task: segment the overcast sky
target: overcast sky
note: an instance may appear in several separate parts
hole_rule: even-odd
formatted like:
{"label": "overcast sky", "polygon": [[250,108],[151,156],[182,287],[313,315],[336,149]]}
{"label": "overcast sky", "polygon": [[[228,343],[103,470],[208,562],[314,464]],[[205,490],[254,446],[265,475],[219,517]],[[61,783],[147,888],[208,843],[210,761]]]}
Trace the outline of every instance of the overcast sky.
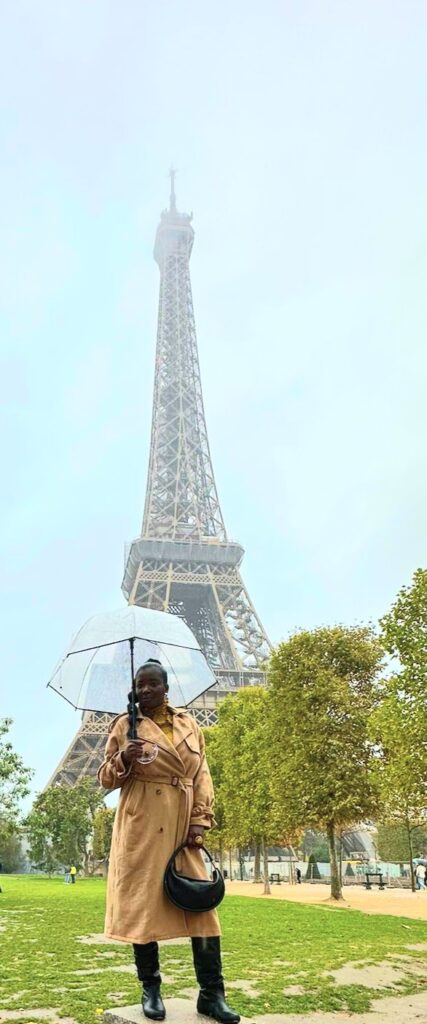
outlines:
{"label": "overcast sky", "polygon": [[424,0],[311,0],[218,0],[213,5],[189,0],[69,0],[5,0],[2,5],[1,83],[2,436],[1,571],[1,710],[14,719],[13,744],[37,771],[33,787],[42,789],[77,728],[80,716],[44,685],[72,633],[91,613],[120,606],[124,543],[139,533],[145,489],[153,383],[158,277],[151,251],[160,211],[168,203],[168,165],[176,163],[178,208],[194,212],[195,242],[191,267],[208,429],[221,503],[229,534],[246,547],[242,575],[273,643],[297,627],[376,620],[417,567],[426,564],[426,354],[427,172],[426,5]]}

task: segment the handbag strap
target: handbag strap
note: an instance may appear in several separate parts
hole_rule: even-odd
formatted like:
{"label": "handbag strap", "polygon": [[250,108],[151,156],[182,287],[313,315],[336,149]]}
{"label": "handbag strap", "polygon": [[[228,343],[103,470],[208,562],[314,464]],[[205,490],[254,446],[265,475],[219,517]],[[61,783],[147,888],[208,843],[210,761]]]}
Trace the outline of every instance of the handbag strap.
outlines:
{"label": "handbag strap", "polygon": [[[169,860],[168,865],[174,864],[176,858],[185,848],[189,848],[186,840],[176,849],[172,855]],[[191,847],[201,851],[202,851],[206,854],[214,869],[214,870],[218,870],[215,866],[213,858],[211,854],[204,845],[199,845],[196,847]]]}

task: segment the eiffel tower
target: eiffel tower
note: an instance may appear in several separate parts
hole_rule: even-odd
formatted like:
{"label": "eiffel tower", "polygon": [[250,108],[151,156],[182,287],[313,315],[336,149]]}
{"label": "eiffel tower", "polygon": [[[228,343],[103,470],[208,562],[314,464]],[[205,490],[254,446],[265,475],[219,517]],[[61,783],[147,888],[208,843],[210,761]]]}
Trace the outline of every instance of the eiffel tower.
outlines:
{"label": "eiffel tower", "polygon": [[[194,633],[216,677],[216,685],[196,700],[189,709],[202,726],[215,723],[217,701],[243,686],[264,683],[263,664],[272,648],[243,583],[239,570],[244,551],[240,544],[228,539],[220,506],[212,466],[203,403],[189,265],[194,239],[191,215],[178,212],[175,193],[175,171],[170,170],[171,190],[169,208],[162,213],[155,240],[154,257],[160,269],[160,286],[152,427],[146,496],[141,535],[127,546],[122,592],[129,603],[172,612],[183,617]],[[79,730],[48,784],[64,783],[73,784],[86,775],[94,775],[102,758],[110,714],[85,713]]]}

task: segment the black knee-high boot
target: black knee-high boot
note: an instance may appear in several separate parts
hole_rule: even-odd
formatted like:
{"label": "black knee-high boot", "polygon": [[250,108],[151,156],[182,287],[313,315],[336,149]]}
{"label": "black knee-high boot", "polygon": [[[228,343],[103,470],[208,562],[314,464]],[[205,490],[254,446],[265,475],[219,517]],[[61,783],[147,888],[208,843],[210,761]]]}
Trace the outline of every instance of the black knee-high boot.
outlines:
{"label": "black knee-high boot", "polygon": [[200,988],[197,1004],[197,1009],[200,1013],[211,1017],[222,1024],[238,1024],[241,1017],[228,1006],[225,999],[224,982],[222,971],[220,943],[219,936],[203,938],[192,938],[193,957],[196,975]]}
{"label": "black knee-high boot", "polygon": [[157,942],[150,942],[145,944],[133,944],[134,956],[138,977],[142,984],[142,1008],[145,1016],[151,1020],[165,1020],[165,1008],[160,993],[161,977],[159,969],[159,950]]}

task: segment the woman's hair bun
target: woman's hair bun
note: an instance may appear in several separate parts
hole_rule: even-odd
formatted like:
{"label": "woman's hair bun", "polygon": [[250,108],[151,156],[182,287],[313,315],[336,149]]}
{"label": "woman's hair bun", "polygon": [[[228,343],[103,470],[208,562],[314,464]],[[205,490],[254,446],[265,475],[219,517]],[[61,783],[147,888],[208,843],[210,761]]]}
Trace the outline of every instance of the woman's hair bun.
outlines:
{"label": "woman's hair bun", "polygon": [[141,665],[140,665],[135,674],[135,680],[142,671],[151,667],[158,669],[161,674],[163,683],[166,689],[168,689],[168,675],[166,670],[160,661],[160,660],[153,658],[149,658]]}

